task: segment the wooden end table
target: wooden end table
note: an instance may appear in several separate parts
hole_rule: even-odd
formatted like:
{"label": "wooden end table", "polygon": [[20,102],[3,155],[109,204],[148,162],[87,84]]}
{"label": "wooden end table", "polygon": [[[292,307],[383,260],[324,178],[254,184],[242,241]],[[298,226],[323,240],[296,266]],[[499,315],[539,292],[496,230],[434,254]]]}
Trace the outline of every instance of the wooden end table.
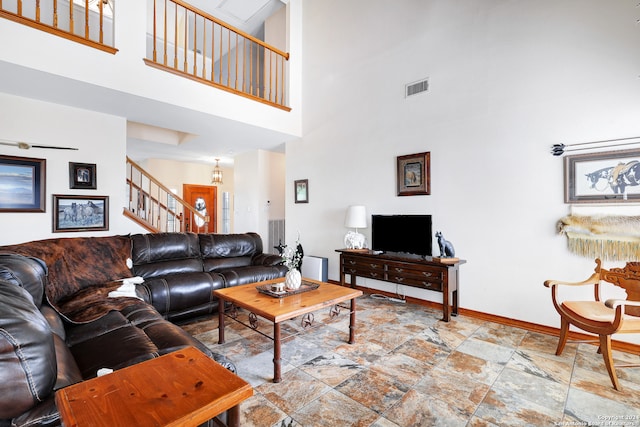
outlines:
{"label": "wooden end table", "polygon": [[65,427],[159,426],[198,426],[228,409],[228,426],[239,426],[239,403],[253,395],[253,389],[248,383],[216,362],[194,347],[188,347],[151,360],[127,367],[106,375],[81,382],[59,390],[55,393],[55,400]]}
{"label": "wooden end table", "polygon": [[[349,344],[355,343],[356,298],[362,295],[362,291],[355,289],[308,279],[303,280],[320,285],[317,289],[301,293],[278,298],[261,293],[255,288],[260,285],[283,282],[284,278],[215,290],[213,294],[219,298],[219,343],[223,344],[225,340],[224,334],[225,322],[225,302],[230,302],[235,306],[242,308],[273,323],[273,338],[269,337],[274,341],[274,374],[273,383],[281,382],[281,335],[280,326],[281,322],[350,300]],[[257,329],[252,325],[252,329]]]}

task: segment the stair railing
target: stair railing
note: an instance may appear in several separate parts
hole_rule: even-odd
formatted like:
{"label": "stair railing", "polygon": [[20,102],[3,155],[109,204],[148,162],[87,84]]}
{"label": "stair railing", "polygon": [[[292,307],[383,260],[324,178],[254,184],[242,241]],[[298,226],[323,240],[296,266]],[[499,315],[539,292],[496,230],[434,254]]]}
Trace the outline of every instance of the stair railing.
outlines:
{"label": "stair railing", "polygon": [[124,210],[124,215],[130,218],[150,232],[182,232],[189,231],[197,233],[208,233],[211,219],[209,215],[204,216],[199,213],[187,202],[175,194],[127,156],[127,175],[126,179],[128,199],[128,206]]}
{"label": "stair railing", "polygon": [[246,97],[289,111],[287,104],[287,63],[290,55],[196,8],[181,0],[153,0],[153,15],[151,33],[151,38],[148,42],[146,64]]}
{"label": "stair railing", "polygon": [[0,0],[0,16],[25,25],[86,45],[114,54],[118,51],[113,45],[113,18],[111,14],[111,9],[113,0]]}

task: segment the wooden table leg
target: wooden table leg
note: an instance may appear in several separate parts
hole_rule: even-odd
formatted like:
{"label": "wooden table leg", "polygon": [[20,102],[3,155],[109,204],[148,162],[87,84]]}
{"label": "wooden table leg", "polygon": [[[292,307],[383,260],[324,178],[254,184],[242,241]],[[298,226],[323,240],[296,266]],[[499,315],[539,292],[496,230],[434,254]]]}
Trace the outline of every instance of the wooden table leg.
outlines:
{"label": "wooden table leg", "polygon": [[281,338],[280,323],[274,323],[274,357],[273,361],[274,365],[274,377],[273,382],[278,384],[281,380]]}
{"label": "wooden table leg", "polygon": [[448,283],[444,282],[443,293],[443,316],[442,320],[446,322],[450,322],[450,316],[449,295],[449,288]]}
{"label": "wooden table leg", "polygon": [[240,427],[240,405],[237,405],[232,407],[227,410],[227,427]]}
{"label": "wooden table leg", "polygon": [[453,292],[453,309],[451,315],[453,316],[457,316],[458,314],[458,292],[459,291],[455,290]]}
{"label": "wooden table leg", "polygon": [[352,300],[351,298],[350,309],[350,314],[349,335],[349,339],[348,343],[351,344],[355,343],[355,339],[356,309],[356,300],[354,297]]}
{"label": "wooden table leg", "polygon": [[225,318],[224,307],[225,301],[221,298],[219,298],[218,312],[219,316],[219,344],[224,344],[225,340],[224,332],[225,326]]}

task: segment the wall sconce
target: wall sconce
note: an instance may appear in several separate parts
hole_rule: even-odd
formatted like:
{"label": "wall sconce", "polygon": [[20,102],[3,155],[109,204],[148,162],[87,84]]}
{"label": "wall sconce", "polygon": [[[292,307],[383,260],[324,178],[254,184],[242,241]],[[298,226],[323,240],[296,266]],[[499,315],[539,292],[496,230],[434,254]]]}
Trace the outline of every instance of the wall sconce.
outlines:
{"label": "wall sconce", "polygon": [[365,246],[365,236],[357,231],[358,228],[366,228],[367,225],[366,210],[365,206],[359,206],[355,205],[353,206],[349,206],[346,213],[344,226],[348,228],[354,228],[356,231],[349,231],[345,236],[344,240],[345,246],[349,249],[363,249]]}
{"label": "wall sconce", "polygon": [[223,184],[223,175],[222,171],[219,167],[219,160],[220,159],[216,158],[216,165],[212,173],[212,179],[211,183],[214,184]]}

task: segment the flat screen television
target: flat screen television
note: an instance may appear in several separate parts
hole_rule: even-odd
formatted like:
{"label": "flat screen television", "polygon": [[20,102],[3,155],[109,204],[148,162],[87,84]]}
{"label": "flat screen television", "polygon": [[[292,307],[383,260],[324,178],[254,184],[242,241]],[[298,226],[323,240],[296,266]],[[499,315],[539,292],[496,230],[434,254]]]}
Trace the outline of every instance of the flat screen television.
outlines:
{"label": "flat screen television", "polygon": [[432,256],[432,219],[431,215],[372,215],[372,250],[387,253],[401,253],[424,256]]}

